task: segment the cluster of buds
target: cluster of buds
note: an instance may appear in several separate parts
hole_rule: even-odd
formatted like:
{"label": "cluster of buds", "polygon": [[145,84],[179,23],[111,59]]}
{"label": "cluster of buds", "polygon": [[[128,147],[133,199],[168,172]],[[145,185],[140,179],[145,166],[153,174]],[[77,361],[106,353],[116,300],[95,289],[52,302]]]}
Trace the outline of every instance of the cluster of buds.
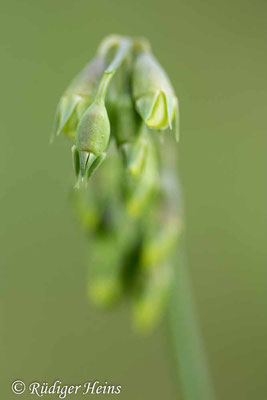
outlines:
{"label": "cluster of buds", "polygon": [[112,35],[105,39],[101,44],[94,59],[75,78],[62,96],[57,109],[53,136],[66,135],[72,142],[72,153],[74,169],[77,181],[73,193],[78,217],[89,238],[89,250],[90,260],[88,292],[92,300],[99,305],[108,306],[115,304],[124,297],[130,297],[132,303],[135,325],[143,331],[155,326],[168,300],[171,288],[173,272],[172,258],[181,230],[181,217],[179,207],[179,190],[175,173],[175,165],[166,167],[162,154],[162,147],[168,159],[168,152],[173,150],[173,145],[164,148],[161,131],[172,130],[177,141],[179,136],[179,118],[178,101],[171,84],[165,72],[152,54],[150,46],[146,40]]}

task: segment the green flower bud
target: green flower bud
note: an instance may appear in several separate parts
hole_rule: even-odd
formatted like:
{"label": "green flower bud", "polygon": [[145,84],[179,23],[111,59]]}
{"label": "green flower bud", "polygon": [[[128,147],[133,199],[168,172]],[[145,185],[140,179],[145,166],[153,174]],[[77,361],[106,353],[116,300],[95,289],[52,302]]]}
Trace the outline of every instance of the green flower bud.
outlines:
{"label": "green flower bud", "polygon": [[138,55],[134,66],[132,83],[133,91],[133,96],[135,100],[136,109],[145,122],[147,126],[153,129],[164,129],[168,128],[172,129],[172,121],[175,121],[176,138],[178,139],[178,101],[168,77],[160,65],[150,52],[143,52]]}
{"label": "green flower bud", "polygon": [[[53,134],[60,135],[62,132],[71,138],[75,138],[76,134],[76,129],[78,125],[79,121],[83,114],[94,98],[100,81],[105,71],[109,72],[117,67],[129,46],[129,39],[123,39],[119,36],[113,35],[106,38],[100,45],[96,56],[72,81],[60,100],[57,110],[56,115],[53,132]],[[109,65],[106,71],[108,54],[112,48],[117,46],[120,45],[119,50],[115,55],[113,62]]]}
{"label": "green flower bud", "polygon": [[54,128],[54,132],[59,136],[62,132],[71,138],[75,138],[77,126],[80,118],[92,100],[94,95],[95,95],[96,89],[107,65],[103,56],[98,55],[77,75],[71,83],[60,100],[57,110]]}
{"label": "green flower bud", "polygon": [[102,161],[105,157],[105,151],[109,142],[110,132],[110,125],[108,115],[104,103],[94,102],[84,114],[77,128],[77,139],[76,141],[79,154],[80,164],[80,171],[81,177],[89,177]]}
{"label": "green flower bud", "polygon": [[105,71],[100,83],[94,100],[82,117],[78,125],[76,142],[79,155],[80,165],[80,176],[82,179],[90,177],[103,161],[105,159],[106,153],[105,152],[109,141],[110,133],[110,124],[105,104],[105,100],[108,88],[112,78],[118,68],[127,56],[131,46],[131,42],[127,39],[121,39],[115,54],[111,62]]}
{"label": "green flower bud", "polygon": [[135,325],[138,330],[142,332],[147,332],[152,330],[159,321],[168,301],[171,289],[173,271],[169,264],[164,264],[158,266],[141,277],[140,276],[141,281],[139,287],[137,287],[133,303],[133,316]]}
{"label": "green flower bud", "polygon": [[104,104],[93,103],[84,114],[78,126],[77,131],[77,147],[79,152],[93,153],[96,157],[102,153],[106,150],[108,144],[110,133],[110,125],[108,116],[107,111]]}
{"label": "green flower bud", "polygon": [[66,93],[69,94],[74,93],[81,96],[92,98],[93,95],[95,95],[98,85],[107,65],[105,59],[105,54],[98,54],[77,76],[73,79],[69,87],[67,88]]}

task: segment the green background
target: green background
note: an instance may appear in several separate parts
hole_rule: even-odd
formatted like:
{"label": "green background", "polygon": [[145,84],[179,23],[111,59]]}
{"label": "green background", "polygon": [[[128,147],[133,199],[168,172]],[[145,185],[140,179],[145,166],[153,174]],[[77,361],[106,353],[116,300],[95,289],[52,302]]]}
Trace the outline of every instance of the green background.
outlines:
{"label": "green background", "polygon": [[76,223],[69,198],[72,175],[68,141],[58,140],[52,147],[47,144],[57,101],[71,78],[93,55],[100,40],[109,33],[144,35],[150,39],[154,52],[168,72],[180,99],[181,111],[180,173],[185,191],[187,226],[187,255],[198,314],[218,400],[266,400],[267,331],[266,294],[267,237],[266,130],[267,0],[205,0],[146,0],[140,1],[118,0],[1,0],[0,34],[1,70],[0,223],[0,398],[17,399],[10,391],[11,382],[18,379],[53,383],[57,378],[70,385],[96,379],[122,385],[121,400],[174,399],[175,394],[164,324],[149,337],[137,337],[132,330],[128,306],[123,305],[116,312],[104,313],[93,308],[86,297],[86,265],[85,238]]}

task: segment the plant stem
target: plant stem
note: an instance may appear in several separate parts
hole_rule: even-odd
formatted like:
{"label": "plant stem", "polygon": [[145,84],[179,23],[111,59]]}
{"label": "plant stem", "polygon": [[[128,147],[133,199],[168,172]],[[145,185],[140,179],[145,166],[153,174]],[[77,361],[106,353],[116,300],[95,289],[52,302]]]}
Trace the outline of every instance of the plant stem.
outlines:
{"label": "plant stem", "polygon": [[100,104],[104,104],[105,99],[108,88],[110,83],[113,76],[121,65],[129,53],[132,44],[130,40],[122,38],[120,40],[115,37],[117,41],[118,40],[119,40],[117,44],[118,46],[116,53],[113,59],[106,69],[103,76],[101,80],[96,94],[95,101],[96,103]]}
{"label": "plant stem", "polygon": [[177,264],[175,269],[176,273],[170,306],[169,321],[172,345],[174,352],[175,361],[179,375],[179,382],[181,383],[184,400],[215,400],[215,396],[212,385],[207,365],[204,347],[202,342],[195,311],[190,281],[184,259],[184,255],[181,250],[182,244],[180,242],[179,252],[176,256]]}
{"label": "plant stem", "polygon": [[104,74],[99,84],[99,86],[96,94],[95,101],[96,104],[102,104],[104,105],[106,94],[111,80],[113,76],[113,74],[111,73],[104,73]]}

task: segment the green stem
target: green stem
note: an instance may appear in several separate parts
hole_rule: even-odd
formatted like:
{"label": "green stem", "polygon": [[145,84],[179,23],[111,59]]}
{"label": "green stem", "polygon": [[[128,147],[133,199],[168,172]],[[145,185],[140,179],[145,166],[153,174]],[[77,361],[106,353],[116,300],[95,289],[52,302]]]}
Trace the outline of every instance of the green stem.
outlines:
{"label": "green stem", "polygon": [[106,94],[111,80],[113,76],[121,65],[129,53],[129,52],[131,48],[132,44],[130,40],[126,38],[121,38],[118,44],[118,48],[113,59],[106,69],[102,78],[99,85],[95,99],[96,104],[97,103],[103,103],[105,100]]}
{"label": "green stem", "polygon": [[105,71],[105,73],[110,73],[114,74],[116,71],[120,66],[125,59],[127,55],[128,55],[132,45],[132,41],[126,38],[122,38],[119,44],[118,49],[112,61],[109,65]]}
{"label": "green stem", "polygon": [[176,274],[170,307],[169,320],[172,342],[175,360],[179,374],[179,381],[181,384],[184,397],[184,400],[215,400],[215,396],[212,385],[209,373],[204,349],[199,330],[193,299],[190,282],[184,260],[184,256],[181,251],[181,244],[180,251],[176,256],[176,260],[179,260],[179,264],[176,267]]}
{"label": "green stem", "polygon": [[100,56],[104,58],[110,50],[114,47],[118,46],[122,38],[122,36],[118,35],[110,35],[104,39],[100,44],[98,48],[97,52]]}
{"label": "green stem", "polygon": [[111,80],[113,76],[113,74],[109,73],[104,73],[104,74],[99,84],[99,85],[94,102],[98,104],[103,104],[105,100],[106,94]]}

